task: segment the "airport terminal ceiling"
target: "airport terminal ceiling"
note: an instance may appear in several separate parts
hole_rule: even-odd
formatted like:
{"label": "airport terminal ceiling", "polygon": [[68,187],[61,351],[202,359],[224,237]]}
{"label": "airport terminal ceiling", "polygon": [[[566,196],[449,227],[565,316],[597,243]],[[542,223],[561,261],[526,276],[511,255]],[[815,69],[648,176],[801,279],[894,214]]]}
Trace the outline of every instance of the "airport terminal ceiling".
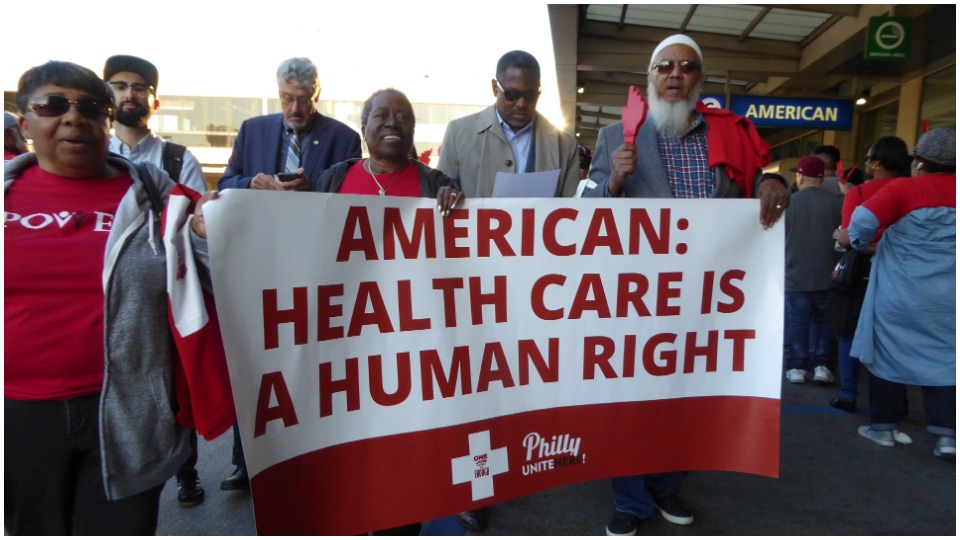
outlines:
{"label": "airport terminal ceiling", "polygon": [[[706,77],[705,94],[738,95],[831,99],[849,99],[895,92],[902,82],[956,64],[956,5],[873,5],[813,4],[809,5],[583,4],[549,6],[562,108],[569,132],[579,133],[578,140],[593,148],[599,128],[618,120],[631,83],[645,90],[650,55],[658,42],[671,34],[684,33],[696,40],[703,51]],[[912,44],[907,60],[883,61],[863,59],[869,18],[873,16],[894,16],[912,18]]]}

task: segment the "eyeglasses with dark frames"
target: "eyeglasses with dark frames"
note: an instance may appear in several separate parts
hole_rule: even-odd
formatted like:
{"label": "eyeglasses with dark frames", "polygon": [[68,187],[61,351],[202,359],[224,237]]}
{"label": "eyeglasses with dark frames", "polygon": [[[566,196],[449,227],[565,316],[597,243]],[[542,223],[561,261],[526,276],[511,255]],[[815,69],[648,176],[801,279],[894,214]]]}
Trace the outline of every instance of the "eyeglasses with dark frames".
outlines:
{"label": "eyeglasses with dark frames", "polygon": [[522,97],[529,101],[537,101],[542,90],[539,88],[523,92],[516,90],[505,90],[499,79],[495,79],[499,90],[501,91],[507,101],[514,102],[518,100]]}
{"label": "eyeglasses with dark frames", "polygon": [[108,83],[115,92],[124,92],[129,88],[134,95],[145,96],[152,94],[154,92],[154,88],[150,85],[139,83],[132,83],[125,81],[112,81]]}
{"label": "eyeglasses with dark frames", "polygon": [[112,111],[109,105],[93,98],[81,98],[74,101],[62,96],[57,96],[51,95],[37,101],[31,102],[28,106],[28,110],[34,112],[37,116],[44,117],[58,117],[67,113],[71,105],[76,106],[78,113],[84,117],[93,120],[98,120],[110,116]]}
{"label": "eyeglasses with dark frames", "polygon": [[672,73],[675,67],[679,65],[680,71],[682,74],[687,75],[700,72],[701,66],[698,62],[687,60],[683,60],[678,63],[671,60],[665,60],[652,65],[651,72],[656,72],[661,75],[667,75]]}

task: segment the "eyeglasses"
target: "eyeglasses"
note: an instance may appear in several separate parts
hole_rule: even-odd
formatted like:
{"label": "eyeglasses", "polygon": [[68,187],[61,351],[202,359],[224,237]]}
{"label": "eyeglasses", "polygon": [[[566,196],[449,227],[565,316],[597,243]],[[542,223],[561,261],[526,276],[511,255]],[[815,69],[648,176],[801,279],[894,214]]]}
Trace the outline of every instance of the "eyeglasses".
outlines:
{"label": "eyeglasses", "polygon": [[129,88],[134,95],[142,96],[146,96],[153,93],[154,89],[152,86],[140,83],[131,83],[124,81],[112,81],[108,83],[115,92],[124,92]]}
{"label": "eyeglasses", "polygon": [[108,104],[102,102],[92,98],[82,98],[75,101],[70,100],[62,96],[46,96],[45,102],[31,102],[27,109],[42,117],[58,117],[67,113],[71,104],[75,105],[79,114],[88,119],[97,120],[111,115],[112,110]]}
{"label": "eyeglasses", "polygon": [[281,94],[280,99],[284,104],[289,105],[296,103],[299,106],[304,106],[312,102],[315,98],[308,96],[303,96],[297,97],[287,94]]}
{"label": "eyeglasses", "polygon": [[661,75],[667,75],[672,73],[678,64],[682,74],[687,75],[700,72],[701,66],[698,62],[687,60],[680,61],[679,64],[671,60],[665,60],[652,65],[651,72],[655,71]]}
{"label": "eyeglasses", "polygon": [[505,90],[499,80],[495,79],[499,89],[503,94],[506,100],[510,102],[514,102],[518,100],[522,97],[528,101],[537,101],[542,90],[539,88],[523,92],[515,90]]}

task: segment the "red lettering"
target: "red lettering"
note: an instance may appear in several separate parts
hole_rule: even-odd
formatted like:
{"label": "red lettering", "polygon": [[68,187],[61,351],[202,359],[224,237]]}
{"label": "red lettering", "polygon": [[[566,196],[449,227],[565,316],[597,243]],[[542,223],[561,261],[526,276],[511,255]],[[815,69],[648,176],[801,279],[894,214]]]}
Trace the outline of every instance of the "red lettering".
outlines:
{"label": "red lettering", "polygon": [[400,325],[400,332],[426,330],[431,328],[430,318],[414,318],[413,313],[413,303],[410,280],[402,280],[398,282],[398,301]]}
{"label": "red lettering", "polygon": [[411,390],[411,362],[410,353],[406,352],[397,353],[397,375],[398,381],[397,390],[393,393],[387,393],[384,388],[383,367],[380,355],[368,356],[369,368],[370,395],[374,402],[382,406],[394,406],[400,404],[409,397]]}
{"label": "red lettering", "polygon": [[633,255],[640,253],[640,238],[646,238],[650,245],[651,252],[655,254],[669,254],[670,209],[661,209],[660,215],[659,234],[645,208],[636,208],[630,210],[630,238],[629,253]]}
{"label": "red lettering", "polygon": [[679,287],[671,287],[672,284],[682,282],[682,273],[678,272],[663,273],[658,275],[658,291],[656,312],[657,316],[671,316],[680,314],[680,307],[676,305],[669,305],[669,300],[679,298],[681,292]]}
{"label": "red lettering", "polygon": [[442,362],[436,350],[420,351],[421,383],[424,401],[434,400],[434,381],[440,391],[441,397],[446,398],[455,396],[458,378],[460,383],[461,396],[472,394],[470,358],[469,347],[465,346],[460,346],[453,349],[449,376],[445,376]]}
{"label": "red lettering", "polygon": [[[381,334],[395,332],[385,304],[376,282],[361,282],[358,287],[357,300],[351,318],[347,336],[352,337],[360,335],[363,326],[376,325]],[[371,304],[372,311],[366,311],[367,304]]]}
{"label": "red lettering", "polygon": [[749,339],[756,339],[756,332],[753,330],[729,330],[724,332],[724,339],[728,339],[733,341],[733,359],[732,370],[740,372],[744,371],[745,340]]}
{"label": "red lettering", "polygon": [[562,308],[558,309],[548,309],[544,303],[544,294],[547,286],[554,285],[562,286],[566,280],[565,276],[558,274],[548,274],[537,279],[532,287],[530,304],[535,315],[542,320],[558,320],[564,317],[564,311]]}
{"label": "red lettering", "polygon": [[519,371],[520,386],[529,384],[530,366],[532,362],[542,382],[557,382],[559,378],[559,338],[549,338],[548,343],[548,356],[546,360],[534,340],[522,340],[518,341]]}
{"label": "red lettering", "polygon": [[[601,208],[595,210],[587,231],[581,251],[581,255],[593,255],[595,251],[598,247],[608,247],[612,255],[621,255],[624,253],[618,229],[617,228],[612,209],[608,208]],[[607,233],[601,235],[601,232]]]}
{"label": "red lettering", "polygon": [[[677,352],[673,349],[669,349],[661,351],[658,358],[655,357],[659,345],[667,343],[672,344],[675,342],[676,334],[665,333],[658,334],[649,339],[644,346],[643,353],[643,361],[644,369],[650,374],[656,376],[661,376],[673,374],[676,370]],[[658,360],[664,363],[662,364],[658,363]]]}
{"label": "red lettering", "polygon": [[308,342],[308,312],[307,291],[306,287],[298,287],[293,289],[293,308],[285,310],[278,309],[278,291],[274,289],[263,290],[262,297],[263,305],[264,349],[269,350],[279,348],[279,324],[294,323],[294,343],[299,346]]}
{"label": "red lettering", "polygon": [[711,271],[704,272],[703,287],[701,301],[701,314],[708,314],[712,312],[714,277],[715,273]]}
{"label": "red lettering", "polygon": [[483,324],[483,313],[482,309],[484,305],[493,305],[495,313],[495,322],[499,323],[506,322],[507,318],[507,285],[506,276],[494,276],[494,291],[490,293],[485,293],[481,292],[481,279],[478,277],[469,277],[469,288],[472,324],[477,325]]}
{"label": "red lettering", "polygon": [[449,216],[441,220],[443,232],[444,248],[444,253],[446,258],[466,258],[470,256],[470,251],[468,247],[457,246],[456,241],[461,238],[467,238],[469,234],[469,224],[465,223],[469,217],[469,210],[460,209],[451,211]]}
{"label": "red lettering", "polygon": [[481,364],[480,372],[478,377],[477,392],[484,392],[488,390],[490,383],[497,381],[501,382],[504,388],[509,388],[515,386],[502,346],[499,342],[485,344]]}
{"label": "red lettering", "polygon": [[[373,234],[366,207],[361,206],[357,207],[351,206],[348,210],[345,224],[343,228],[336,261],[341,262],[349,260],[351,253],[355,251],[362,252],[366,260],[377,260],[376,243]],[[359,237],[355,236],[357,232],[361,233]]]}
{"label": "red lettering", "polygon": [[445,327],[450,328],[457,326],[455,290],[464,288],[464,280],[461,278],[437,278],[433,280],[433,289],[442,291],[445,320]]}
{"label": "red lettering", "polygon": [[[267,423],[274,420],[282,420],[285,427],[297,425],[298,421],[292,399],[281,372],[270,372],[262,375],[256,409],[254,435],[255,438],[265,434]],[[277,403],[276,407],[270,407],[271,396],[276,396]]]}
{"label": "red lettering", "polygon": [[345,362],[346,375],[344,379],[333,380],[331,362],[322,362],[319,366],[320,412],[321,418],[333,415],[333,406],[332,401],[334,393],[344,392],[347,400],[347,411],[360,410],[360,395],[359,370],[357,358],[348,358]]}
{"label": "red lettering", "polygon": [[569,315],[570,319],[580,319],[583,311],[595,311],[600,318],[610,318],[611,315],[602,282],[599,274],[584,274],[577,291]]}
{"label": "red lettering", "polygon": [[742,290],[733,283],[734,280],[741,281],[745,278],[745,271],[741,270],[731,270],[724,273],[720,281],[720,291],[726,295],[732,300],[728,303],[719,302],[717,306],[718,313],[733,313],[742,308],[745,302],[745,296]]}
{"label": "red lettering", "polygon": [[615,350],[615,345],[613,339],[606,337],[592,336],[584,337],[583,370],[583,380],[594,380],[596,368],[599,368],[604,377],[608,379],[616,378],[617,374],[611,365],[610,360]]}
{"label": "red lettering", "polygon": [[415,210],[412,237],[407,235],[401,217],[400,208],[385,208],[384,213],[384,239],[383,244],[384,260],[394,260],[396,256],[396,243],[399,242],[404,259],[414,259],[418,257],[422,243],[425,247],[425,258],[430,259],[436,258],[436,244],[434,218],[436,211],[431,208],[420,208]]}
{"label": "red lettering", "polygon": [[477,229],[476,233],[478,246],[477,257],[491,257],[491,244],[495,244],[502,256],[515,256],[515,253],[506,238],[506,234],[511,230],[512,220],[509,213],[500,209],[479,209],[477,213]]}
{"label": "red lettering", "polygon": [[650,316],[651,314],[649,310],[645,305],[642,299],[649,289],[649,281],[644,275],[640,274],[631,273],[629,274],[619,274],[618,278],[617,317],[628,317],[628,306],[632,305],[637,316]]}
{"label": "red lettering", "polygon": [[529,257],[534,255],[534,241],[535,237],[534,233],[536,229],[535,222],[535,210],[531,208],[526,208],[521,210],[521,255]]}
{"label": "red lettering", "polygon": [[697,334],[694,332],[687,333],[684,354],[684,373],[693,373],[695,366],[695,360],[697,356],[702,356],[706,357],[706,372],[716,372],[717,366],[719,331],[708,331],[708,341],[706,345],[702,346],[698,346],[696,342]]}
{"label": "red lettering", "polygon": [[576,254],[576,244],[562,245],[557,241],[556,230],[558,223],[561,219],[566,219],[575,221],[578,215],[577,209],[569,208],[559,208],[549,213],[544,221],[542,233],[544,245],[547,251],[551,254],[557,256],[570,256]]}
{"label": "red lettering", "polygon": [[330,326],[332,317],[339,317],[343,315],[343,308],[342,304],[331,304],[331,298],[343,296],[344,290],[344,284],[333,285],[318,286],[317,290],[318,294],[318,341],[323,341],[342,338],[344,335],[342,326]]}

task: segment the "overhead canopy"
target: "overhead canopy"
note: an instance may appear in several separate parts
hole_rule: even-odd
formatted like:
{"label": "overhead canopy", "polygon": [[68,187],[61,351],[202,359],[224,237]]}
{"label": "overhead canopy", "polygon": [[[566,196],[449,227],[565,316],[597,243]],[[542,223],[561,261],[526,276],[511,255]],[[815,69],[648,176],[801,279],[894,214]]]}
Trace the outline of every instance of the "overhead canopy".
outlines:
{"label": "overhead canopy", "polygon": [[[707,94],[846,99],[895,91],[902,82],[956,63],[956,5],[861,5],[823,4],[805,5],[583,4],[549,6],[562,109],[568,130],[578,134],[578,141],[593,148],[599,128],[618,120],[631,84],[646,89],[649,58],[658,43],[671,34],[684,33],[696,40],[703,52],[706,81],[703,92]],[[894,61],[864,60],[864,50],[870,16],[912,17],[912,45],[907,59]]]}

